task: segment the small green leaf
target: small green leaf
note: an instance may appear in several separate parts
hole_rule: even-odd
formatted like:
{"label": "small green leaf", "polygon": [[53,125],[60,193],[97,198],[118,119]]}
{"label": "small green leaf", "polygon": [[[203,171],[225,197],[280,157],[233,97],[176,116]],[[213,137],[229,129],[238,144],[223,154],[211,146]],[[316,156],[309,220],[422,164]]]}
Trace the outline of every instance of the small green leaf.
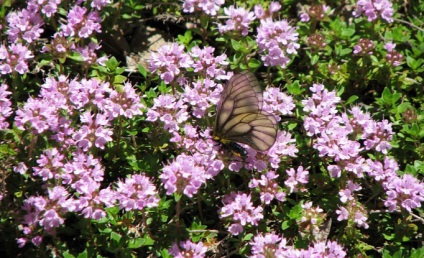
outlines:
{"label": "small green leaf", "polygon": [[141,73],[144,78],[148,77],[147,76],[147,70],[144,68],[145,67],[139,64],[138,67],[139,72]]}
{"label": "small green leaf", "polygon": [[359,97],[355,95],[351,95],[353,96],[349,97],[349,99],[347,100],[345,104],[348,105],[355,102]]}

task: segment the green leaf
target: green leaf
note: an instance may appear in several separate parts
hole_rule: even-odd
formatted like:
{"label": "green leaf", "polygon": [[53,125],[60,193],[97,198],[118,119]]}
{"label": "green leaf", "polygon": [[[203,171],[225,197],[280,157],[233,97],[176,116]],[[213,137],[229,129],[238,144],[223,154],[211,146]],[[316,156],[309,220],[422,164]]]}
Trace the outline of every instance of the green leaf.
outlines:
{"label": "green leaf", "polygon": [[147,70],[143,67],[145,66],[140,65],[139,63],[138,66],[138,70],[142,75],[145,79],[147,76]]}
{"label": "green leaf", "polygon": [[291,84],[286,84],[287,89],[290,94],[295,95],[300,95],[306,90],[302,88],[301,87],[299,81],[295,80],[297,81],[295,81]]}
{"label": "green leaf", "polygon": [[127,247],[131,249],[135,249],[141,247],[145,241],[144,239],[140,238],[135,238],[137,239],[133,239],[129,240],[128,245]]}
{"label": "green leaf", "polygon": [[123,237],[115,232],[112,232],[110,236],[112,241],[118,243],[119,243],[119,242],[121,239]]}
{"label": "green leaf", "polygon": [[255,70],[259,68],[259,66],[260,68],[262,64],[261,61],[258,60],[254,58],[252,58],[248,61],[248,65],[251,70]]}
{"label": "green leaf", "polygon": [[235,51],[239,52],[241,48],[241,44],[240,42],[233,39],[231,39],[231,44],[233,48]]}
{"label": "green leaf", "polygon": [[349,38],[355,34],[355,29],[353,28],[344,28],[343,30],[342,28],[341,36],[344,38]]}
{"label": "green leaf", "polygon": [[87,258],[88,257],[88,253],[87,250],[84,250],[84,251],[80,253],[77,257],[78,258]]}
{"label": "green leaf", "polygon": [[348,105],[355,102],[359,97],[355,95],[351,95],[353,96],[349,97],[349,99],[347,100],[345,104]]}
{"label": "green leaf", "polygon": [[319,60],[319,55],[313,55],[311,61],[311,65],[315,65]]}

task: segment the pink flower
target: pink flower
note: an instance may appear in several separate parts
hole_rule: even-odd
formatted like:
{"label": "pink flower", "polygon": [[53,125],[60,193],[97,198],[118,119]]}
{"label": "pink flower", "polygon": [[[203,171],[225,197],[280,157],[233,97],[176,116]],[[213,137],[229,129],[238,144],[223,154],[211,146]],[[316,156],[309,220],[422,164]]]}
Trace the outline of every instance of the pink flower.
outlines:
{"label": "pink flower", "polygon": [[361,0],[357,1],[357,6],[356,10],[352,14],[357,17],[363,14],[368,17],[368,21],[372,21],[376,19],[380,16],[383,19],[390,23],[393,22],[393,18],[392,18],[394,10],[393,11],[392,3],[388,0]]}
{"label": "pink flower", "polygon": [[34,57],[31,51],[25,46],[20,43],[15,44],[10,44],[7,50],[4,45],[0,45],[0,74],[8,74],[14,72],[21,74],[27,73],[29,69],[27,61]]}
{"label": "pink flower", "polygon": [[298,34],[292,26],[285,20],[278,21],[274,21],[269,18],[268,19],[262,20],[258,30],[256,42],[262,55],[261,59],[264,61],[265,66],[279,66],[282,68],[286,67],[290,60],[289,56],[297,53],[297,49],[301,46],[297,43],[298,39]]}
{"label": "pink flower", "polygon": [[156,52],[151,52],[151,59],[149,63],[149,69],[152,73],[156,73],[160,75],[161,79],[167,84],[169,84],[175,80],[180,80],[184,79],[180,76],[184,73],[182,73],[181,68],[187,68],[192,67],[193,61],[189,55],[184,52],[184,46],[176,43],[162,45]]}
{"label": "pink flower", "polygon": [[187,240],[182,242],[176,243],[173,244],[171,249],[169,249],[169,253],[175,258],[184,258],[188,257],[195,258],[201,258],[205,257],[205,255],[208,249],[202,242],[194,243],[189,240]]}
{"label": "pink flower", "polygon": [[0,130],[8,129],[9,125],[9,124],[6,120],[12,113],[11,102],[8,96],[13,93],[9,91],[7,91],[8,87],[6,84],[1,84],[0,87]]}
{"label": "pink flower", "polygon": [[147,207],[151,208],[157,206],[159,202],[159,197],[158,199],[157,194],[156,188],[148,177],[144,175],[133,175],[130,177],[125,179],[125,181],[120,180],[117,184],[116,194],[115,198],[117,199],[121,209],[125,209],[125,211],[136,210],[143,210]]}
{"label": "pink flower", "polygon": [[192,13],[196,11],[202,11],[209,15],[214,16],[216,15],[218,10],[219,10],[221,5],[225,4],[225,0],[184,0],[183,3],[183,11],[186,12]]}
{"label": "pink flower", "polygon": [[91,36],[94,32],[101,33],[101,19],[99,15],[95,10],[87,14],[87,9],[76,5],[68,12],[67,19],[68,23],[66,25],[62,25],[63,36],[73,36],[75,35],[82,38],[87,38]]}
{"label": "pink flower", "polygon": [[221,34],[222,33],[229,32],[229,31],[237,33],[241,33],[241,35],[246,36],[248,33],[249,26],[251,22],[255,19],[254,13],[253,12],[249,12],[243,8],[242,7],[236,8],[232,5],[228,8],[224,7],[224,11],[226,15],[230,16],[230,18],[226,21],[225,25],[218,24],[218,28]]}
{"label": "pink flower", "polygon": [[243,231],[243,227],[247,225],[258,225],[258,222],[263,218],[262,207],[255,207],[251,201],[251,196],[243,193],[233,193],[225,196],[223,200],[224,206],[219,210],[220,218],[227,218],[232,222],[228,230],[234,235],[237,235]]}

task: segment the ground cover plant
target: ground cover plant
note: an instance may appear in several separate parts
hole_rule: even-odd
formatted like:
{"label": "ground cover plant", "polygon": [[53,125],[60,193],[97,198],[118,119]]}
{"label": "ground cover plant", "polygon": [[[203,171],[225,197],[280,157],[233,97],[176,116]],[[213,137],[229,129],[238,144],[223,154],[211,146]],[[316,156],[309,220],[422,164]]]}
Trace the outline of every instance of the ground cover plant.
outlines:
{"label": "ground cover plant", "polygon": [[[423,76],[424,72],[424,1],[357,0],[333,1],[236,1],[214,0],[122,1],[0,0],[0,154],[1,166],[0,253],[2,257],[351,257],[424,257],[424,214],[421,204],[424,200],[424,140]],[[241,74],[249,76],[256,86],[242,86],[247,92],[255,88],[257,101],[250,104],[269,127],[279,129],[265,145],[256,145],[244,139],[223,145],[215,135],[226,131],[214,121],[217,115],[225,119],[228,108],[218,108],[225,98],[229,79]]]}

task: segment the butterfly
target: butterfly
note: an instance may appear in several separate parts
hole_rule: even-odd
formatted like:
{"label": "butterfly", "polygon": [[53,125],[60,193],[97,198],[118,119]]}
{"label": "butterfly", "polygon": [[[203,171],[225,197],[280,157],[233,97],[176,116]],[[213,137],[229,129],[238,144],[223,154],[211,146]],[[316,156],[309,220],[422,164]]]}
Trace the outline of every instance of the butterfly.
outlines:
{"label": "butterfly", "polygon": [[231,77],[225,86],[221,94],[219,103],[217,105],[216,117],[212,136],[214,140],[218,142],[224,147],[231,150],[237,156],[246,157],[246,150],[237,143],[242,143],[248,145],[254,149],[260,151],[266,151],[273,145],[276,139],[277,131],[277,124],[274,116],[262,110],[263,104],[263,97],[260,85],[254,74],[249,71],[244,71]]}

